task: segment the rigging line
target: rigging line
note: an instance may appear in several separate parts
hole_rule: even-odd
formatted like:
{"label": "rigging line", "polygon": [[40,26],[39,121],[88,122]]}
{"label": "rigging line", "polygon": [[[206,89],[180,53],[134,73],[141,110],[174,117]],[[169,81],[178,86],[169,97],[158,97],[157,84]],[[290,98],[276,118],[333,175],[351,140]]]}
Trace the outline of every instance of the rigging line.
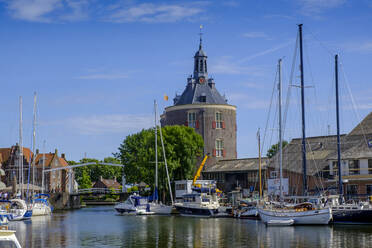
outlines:
{"label": "rigging line", "polygon": [[[314,153],[312,147],[308,141],[307,140],[307,144],[308,144],[311,156],[312,159],[318,173],[320,171],[318,166],[316,162],[314,157]],[[324,186],[320,178],[319,177],[315,177],[316,181],[315,179],[314,181],[317,187],[318,186],[320,185],[316,182],[319,180],[321,188],[324,190]]]}
{"label": "rigging line", "polygon": [[275,89],[278,74],[278,70],[277,68],[274,80],[272,92],[271,97],[268,113],[266,122],[264,134],[261,147],[261,154],[264,147],[266,136],[267,131],[270,118],[272,106],[273,100]]}
{"label": "rigging line", "polygon": [[311,34],[316,41],[318,41],[321,47],[327,51],[331,58],[332,57],[333,57],[336,52],[337,51],[332,51],[319,39],[317,37],[311,30],[309,27],[306,27],[307,31]]}
{"label": "rigging line", "polygon": [[359,121],[361,128],[363,136],[365,140],[366,144],[368,144],[368,143],[365,130],[364,131],[364,127],[362,124],[361,120],[362,120],[358,112],[356,107],[357,107],[355,100],[351,91],[350,85],[348,79],[347,79],[345,71],[343,67],[343,63],[339,62],[341,69],[343,77],[345,81],[346,86],[352,102],[354,114],[356,115],[358,121]]}
{"label": "rigging line", "polygon": [[293,83],[293,79],[295,67],[297,56],[298,47],[299,43],[299,35],[297,34],[294,53],[292,61],[292,66],[289,81],[287,95],[286,100],[284,113],[283,118],[284,116],[283,123],[283,138],[285,133],[286,127],[286,123],[289,105],[290,103],[291,92],[291,88]]}

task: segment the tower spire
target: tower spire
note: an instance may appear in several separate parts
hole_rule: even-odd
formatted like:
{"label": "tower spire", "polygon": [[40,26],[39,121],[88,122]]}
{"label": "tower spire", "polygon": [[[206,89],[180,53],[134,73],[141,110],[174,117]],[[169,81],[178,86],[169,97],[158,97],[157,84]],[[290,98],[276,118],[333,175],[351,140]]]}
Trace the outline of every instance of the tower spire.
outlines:
{"label": "tower spire", "polygon": [[202,37],[203,33],[202,32],[203,26],[204,25],[200,24],[200,31],[199,36],[200,34],[200,39],[199,50],[203,49],[202,48]]}

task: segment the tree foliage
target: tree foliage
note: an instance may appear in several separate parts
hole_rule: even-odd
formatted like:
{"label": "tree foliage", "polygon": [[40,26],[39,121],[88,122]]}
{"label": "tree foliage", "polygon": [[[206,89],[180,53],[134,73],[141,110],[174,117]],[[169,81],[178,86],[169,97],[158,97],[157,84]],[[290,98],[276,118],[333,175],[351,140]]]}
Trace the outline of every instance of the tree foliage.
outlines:
{"label": "tree foliage", "polygon": [[[204,145],[202,137],[191,128],[183,126],[165,126],[162,131],[164,141],[165,151],[171,181],[185,179],[191,179],[196,169],[197,157],[201,157]],[[137,133],[127,136],[119,148],[119,152],[115,155],[125,166],[124,171],[127,183],[138,183],[142,181],[150,185],[154,185],[155,177],[155,135],[154,128],[143,130]],[[164,192],[167,182],[164,161],[160,138],[160,134],[158,131],[158,152],[159,168],[158,170],[159,190]]]}
{"label": "tree foliage", "polygon": [[[279,150],[279,142],[275,144],[271,146],[271,147],[267,152],[266,156],[269,158],[272,158]],[[284,140],[282,143],[282,148],[284,148],[288,143],[288,142]]]}
{"label": "tree foliage", "polygon": [[[79,185],[79,188],[92,188],[92,182],[96,182],[101,176],[105,179],[112,179],[116,178],[119,183],[121,183],[122,177],[122,167],[119,167],[99,164],[102,163],[107,163],[120,164],[120,161],[113,157],[108,157],[101,161],[91,158],[84,158],[80,160],[78,164],[93,162],[98,164],[94,165],[90,165],[81,167],[74,168],[75,178]],[[74,161],[67,162],[71,165],[78,163]]]}

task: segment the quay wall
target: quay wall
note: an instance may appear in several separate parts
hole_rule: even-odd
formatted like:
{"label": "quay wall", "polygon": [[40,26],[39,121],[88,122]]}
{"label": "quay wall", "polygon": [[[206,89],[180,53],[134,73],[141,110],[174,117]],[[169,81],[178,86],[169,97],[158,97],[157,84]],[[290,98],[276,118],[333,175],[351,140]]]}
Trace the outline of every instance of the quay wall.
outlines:
{"label": "quay wall", "polygon": [[81,203],[80,196],[78,195],[70,195],[70,194],[66,192],[61,192],[63,193],[54,193],[50,194],[51,196],[49,200],[55,211],[56,210],[62,210],[77,209],[81,207]]}

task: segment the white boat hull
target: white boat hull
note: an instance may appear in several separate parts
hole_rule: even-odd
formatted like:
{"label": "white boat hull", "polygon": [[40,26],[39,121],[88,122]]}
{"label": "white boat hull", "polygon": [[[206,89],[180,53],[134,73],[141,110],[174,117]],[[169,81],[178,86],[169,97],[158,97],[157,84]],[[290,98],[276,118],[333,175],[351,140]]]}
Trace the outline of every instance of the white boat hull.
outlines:
{"label": "white boat hull", "polygon": [[290,210],[274,210],[261,208],[257,208],[261,219],[265,224],[271,221],[286,221],[293,220],[293,225],[327,225],[332,218],[332,209],[328,208],[317,210],[300,211]]}
{"label": "white boat hull", "polygon": [[172,206],[163,205],[163,204],[150,203],[150,212],[153,212],[154,214],[165,215],[170,215],[172,211]]}
{"label": "white boat hull", "polygon": [[34,205],[33,203],[33,208],[32,217],[37,216],[50,215],[51,213],[52,212],[50,207],[44,204],[39,203],[35,203]]}

